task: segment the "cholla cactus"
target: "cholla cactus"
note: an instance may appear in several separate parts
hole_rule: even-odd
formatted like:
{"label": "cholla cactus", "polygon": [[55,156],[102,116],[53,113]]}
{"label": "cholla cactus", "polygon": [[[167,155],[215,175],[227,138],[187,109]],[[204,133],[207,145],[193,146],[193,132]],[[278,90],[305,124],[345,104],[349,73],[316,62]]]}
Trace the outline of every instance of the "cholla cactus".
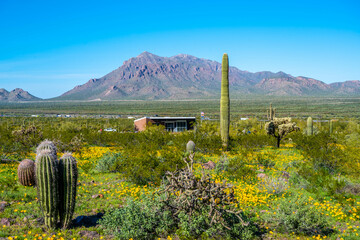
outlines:
{"label": "cholla cactus", "polygon": [[270,122],[266,123],[265,128],[267,132],[268,135],[270,135],[274,136],[277,140],[277,147],[280,147],[280,141],[288,134],[294,131],[298,131],[300,127],[297,127],[295,122],[291,122],[291,118],[275,118]]}
{"label": "cholla cactus", "polygon": [[35,165],[34,161],[27,159],[23,159],[25,160],[21,161],[18,167],[18,179],[21,185],[26,186],[34,186],[35,184]]}

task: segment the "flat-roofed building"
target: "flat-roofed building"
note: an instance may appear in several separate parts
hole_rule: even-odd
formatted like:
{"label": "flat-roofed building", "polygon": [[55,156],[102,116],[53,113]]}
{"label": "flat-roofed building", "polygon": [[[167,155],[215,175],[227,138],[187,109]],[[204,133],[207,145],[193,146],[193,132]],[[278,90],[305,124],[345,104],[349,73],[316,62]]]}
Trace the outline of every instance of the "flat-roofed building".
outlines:
{"label": "flat-roofed building", "polygon": [[196,117],[144,117],[134,121],[135,129],[135,131],[141,131],[145,130],[147,125],[151,122],[151,124],[156,125],[163,125],[167,131],[174,132],[182,132],[184,131],[193,129],[196,121]]}

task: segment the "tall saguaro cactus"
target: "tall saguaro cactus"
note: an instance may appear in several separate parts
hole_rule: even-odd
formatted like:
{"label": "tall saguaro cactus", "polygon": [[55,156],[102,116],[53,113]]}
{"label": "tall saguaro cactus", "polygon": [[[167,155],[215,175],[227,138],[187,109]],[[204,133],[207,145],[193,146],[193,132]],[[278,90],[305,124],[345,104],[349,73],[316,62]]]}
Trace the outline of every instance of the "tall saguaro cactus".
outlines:
{"label": "tall saguaro cactus", "polygon": [[268,111],[267,109],[267,117],[269,121],[270,121],[274,120],[275,116],[276,109],[274,108],[272,108],[272,103],[270,103],[270,107]]}
{"label": "tall saguaro cactus", "polygon": [[48,149],[44,149],[37,154],[36,161],[36,182],[38,194],[39,203],[44,216],[45,224],[47,226],[50,228],[54,228],[56,227],[59,211],[59,204],[58,181],[58,164],[56,156],[52,151]]}
{"label": "tall saguaro cactus", "polygon": [[71,222],[75,207],[76,196],[77,176],[78,178],[77,164],[75,159],[70,153],[66,153],[59,159],[59,187],[60,203],[59,205],[60,221],[63,228],[68,228]]}
{"label": "tall saguaro cactus", "polygon": [[229,86],[229,67],[228,56],[226,53],[223,55],[222,64],[222,70],[221,89],[220,110],[220,127],[221,137],[223,144],[224,148],[227,149],[229,144],[229,133],[230,111],[230,107]]}
{"label": "tall saguaro cactus", "polygon": [[313,121],[311,117],[308,117],[307,122],[307,135],[313,135]]}
{"label": "tall saguaro cactus", "polygon": [[333,132],[333,130],[334,120],[330,120],[329,123],[329,130],[330,136]]}

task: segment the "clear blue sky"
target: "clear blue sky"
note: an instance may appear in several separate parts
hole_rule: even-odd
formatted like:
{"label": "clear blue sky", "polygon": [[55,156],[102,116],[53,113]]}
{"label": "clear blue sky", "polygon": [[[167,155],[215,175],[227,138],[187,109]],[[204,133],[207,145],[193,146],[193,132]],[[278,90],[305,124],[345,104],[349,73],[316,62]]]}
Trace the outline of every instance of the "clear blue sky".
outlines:
{"label": "clear blue sky", "polygon": [[274,0],[204,1],[193,0],[171,1],[120,1],[96,0],[76,1],[0,0],[0,87],[9,90],[19,87],[37,96],[44,98],[55,97],[92,78],[99,78],[122,65],[123,61],[147,51],[162,56],[171,56],[184,53],[221,62],[223,52],[229,53],[230,65],[253,72],[267,70],[276,72],[280,70],[293,75],[311,77],[328,83],[349,80],[360,80],[360,1],[333,0],[321,1],[294,0],[278,1]]}

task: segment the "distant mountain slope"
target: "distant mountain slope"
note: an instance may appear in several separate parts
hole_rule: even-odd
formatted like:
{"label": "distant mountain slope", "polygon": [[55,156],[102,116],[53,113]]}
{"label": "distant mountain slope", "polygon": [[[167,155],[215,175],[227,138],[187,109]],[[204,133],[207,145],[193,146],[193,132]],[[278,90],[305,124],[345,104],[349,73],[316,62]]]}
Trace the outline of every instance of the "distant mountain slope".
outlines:
{"label": "distant mountain slope", "polygon": [[9,92],[3,88],[1,88],[0,91],[0,102],[7,102],[26,101],[32,101],[41,100],[41,99],[32,95],[28,92],[23,90],[24,89],[17,88]]}
{"label": "distant mountain slope", "polygon": [[356,80],[352,80],[354,81],[350,81],[331,83],[330,86],[332,91],[337,94],[344,95],[349,94],[353,94],[360,95],[360,81]]}
{"label": "distant mountain slope", "polygon": [[[175,99],[204,98],[217,97],[220,91],[221,71],[221,64],[217,62],[183,54],[171,57],[161,57],[148,52],[144,52],[138,56],[125,61],[121,67],[98,79],[92,79],[82,85],[77,86],[71,90],[56,98],[58,100],[89,100],[102,99],[106,100],[129,99]],[[254,94],[299,96],[335,94],[359,93],[360,86],[355,84],[357,81],[343,85],[329,85],[315,79],[303,77],[294,77],[283,72],[273,73],[268,71],[253,73],[240,70],[234,67],[230,67],[230,91],[232,95]],[[352,90],[353,86],[359,90]]]}

